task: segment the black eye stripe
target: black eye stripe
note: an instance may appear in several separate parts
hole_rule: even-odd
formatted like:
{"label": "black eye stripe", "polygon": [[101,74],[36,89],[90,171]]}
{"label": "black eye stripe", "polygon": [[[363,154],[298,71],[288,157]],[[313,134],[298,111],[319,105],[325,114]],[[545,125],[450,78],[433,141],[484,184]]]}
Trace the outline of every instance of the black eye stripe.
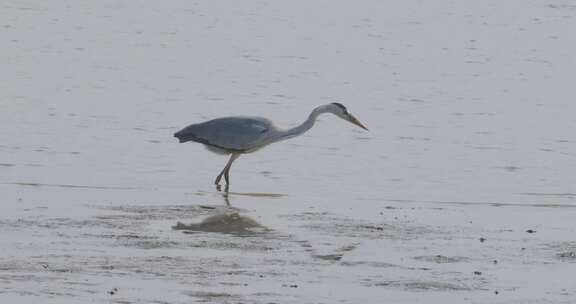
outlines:
{"label": "black eye stripe", "polygon": [[347,111],[346,107],[340,103],[331,103],[339,107],[345,112]]}

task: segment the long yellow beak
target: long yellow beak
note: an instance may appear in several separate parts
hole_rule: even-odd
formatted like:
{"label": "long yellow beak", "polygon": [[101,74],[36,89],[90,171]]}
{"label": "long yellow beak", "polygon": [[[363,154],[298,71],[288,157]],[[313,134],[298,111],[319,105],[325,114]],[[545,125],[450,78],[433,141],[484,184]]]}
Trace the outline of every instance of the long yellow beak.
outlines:
{"label": "long yellow beak", "polygon": [[349,115],[349,121],[354,124],[368,131],[368,128],[361,123],[357,118],[350,114]]}

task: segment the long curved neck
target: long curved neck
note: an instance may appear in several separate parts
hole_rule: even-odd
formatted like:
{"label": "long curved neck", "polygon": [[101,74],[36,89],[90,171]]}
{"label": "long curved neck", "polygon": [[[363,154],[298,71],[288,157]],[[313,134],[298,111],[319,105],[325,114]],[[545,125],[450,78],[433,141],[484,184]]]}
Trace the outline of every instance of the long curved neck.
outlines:
{"label": "long curved neck", "polygon": [[289,139],[300,135],[306,132],[313,127],[315,123],[318,116],[322,114],[327,112],[325,108],[319,107],[312,111],[306,120],[301,124],[293,128],[287,130],[279,131],[277,136],[274,141],[279,141]]}

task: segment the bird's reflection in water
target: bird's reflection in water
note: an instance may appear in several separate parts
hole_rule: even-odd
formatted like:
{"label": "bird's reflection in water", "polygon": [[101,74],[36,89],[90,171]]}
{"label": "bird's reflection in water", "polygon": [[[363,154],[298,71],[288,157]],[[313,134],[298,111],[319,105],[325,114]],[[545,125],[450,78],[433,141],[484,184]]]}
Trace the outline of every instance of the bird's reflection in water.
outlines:
{"label": "bird's reflection in water", "polygon": [[247,216],[241,215],[237,209],[231,206],[228,186],[227,184],[223,192],[219,186],[217,189],[228,207],[227,210],[220,210],[218,214],[212,215],[207,217],[199,223],[186,224],[179,222],[171,228],[175,230],[181,230],[185,233],[207,232],[211,232],[227,234],[231,234],[237,236],[245,236],[264,233],[269,230],[253,219]]}
{"label": "bird's reflection in water", "polygon": [[223,190],[220,185],[216,185],[216,188],[217,192],[221,194],[227,206],[232,208],[232,206],[230,202],[230,195],[241,196],[257,197],[272,198],[278,198],[286,196],[285,194],[274,193],[270,193],[248,192],[243,193],[239,192],[230,192],[229,190],[229,186],[230,185],[226,184]]}
{"label": "bird's reflection in water", "polygon": [[179,222],[172,228],[175,230],[181,230],[186,233],[205,232],[211,232],[236,235],[237,236],[244,236],[264,233],[268,230],[252,218],[238,214],[237,212],[225,212],[227,213],[218,214],[210,216],[201,221],[200,223],[186,224]]}
{"label": "bird's reflection in water", "polygon": [[226,184],[224,189],[223,191],[221,187],[218,183],[218,185],[216,185],[216,190],[220,193],[221,193],[223,198],[225,202],[228,207],[232,207],[230,203],[229,196],[229,184]]}

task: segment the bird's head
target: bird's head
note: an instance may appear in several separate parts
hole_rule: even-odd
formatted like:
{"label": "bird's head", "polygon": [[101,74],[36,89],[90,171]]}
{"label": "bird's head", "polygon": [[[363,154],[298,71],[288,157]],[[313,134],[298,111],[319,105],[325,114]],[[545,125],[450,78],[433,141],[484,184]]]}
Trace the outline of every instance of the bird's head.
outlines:
{"label": "bird's head", "polygon": [[366,130],[368,130],[358,119],[348,112],[348,111],[345,106],[340,103],[332,103],[327,105],[327,110],[333,114],[345,120],[362,128]]}

